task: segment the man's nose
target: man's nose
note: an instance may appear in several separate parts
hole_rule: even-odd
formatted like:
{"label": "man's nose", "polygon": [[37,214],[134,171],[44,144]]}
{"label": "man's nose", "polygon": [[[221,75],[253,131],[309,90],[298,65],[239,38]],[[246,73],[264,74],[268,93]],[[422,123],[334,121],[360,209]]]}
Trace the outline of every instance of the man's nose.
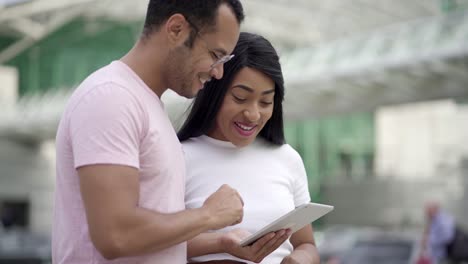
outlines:
{"label": "man's nose", "polygon": [[218,79],[218,80],[222,78],[224,73],[224,65],[225,64],[221,63],[215,66],[210,70],[210,74],[212,78],[214,78]]}

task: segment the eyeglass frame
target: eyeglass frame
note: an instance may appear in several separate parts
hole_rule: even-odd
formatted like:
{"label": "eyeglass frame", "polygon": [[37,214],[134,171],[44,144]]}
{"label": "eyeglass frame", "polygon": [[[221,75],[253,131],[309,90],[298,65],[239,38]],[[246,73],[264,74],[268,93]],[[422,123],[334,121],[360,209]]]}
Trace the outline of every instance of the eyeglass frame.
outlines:
{"label": "eyeglass frame", "polygon": [[215,56],[215,62],[211,64],[210,69],[212,69],[216,67],[217,65],[226,63],[227,62],[231,60],[235,55],[233,54],[225,55],[221,57],[218,56],[217,52],[214,51],[209,49],[206,40],[203,39],[200,33],[200,31],[198,27],[186,17],[184,16],[185,19],[188,23],[196,32],[196,36],[204,42],[205,46],[205,47],[209,53],[213,53]]}

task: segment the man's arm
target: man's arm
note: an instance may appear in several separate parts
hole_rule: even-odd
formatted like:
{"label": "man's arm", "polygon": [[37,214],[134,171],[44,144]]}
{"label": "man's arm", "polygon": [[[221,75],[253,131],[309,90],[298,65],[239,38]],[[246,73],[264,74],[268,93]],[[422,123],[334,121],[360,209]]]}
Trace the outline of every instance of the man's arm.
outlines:
{"label": "man's arm", "polygon": [[282,264],[294,264],[298,263],[303,264],[320,264],[320,258],[316,247],[315,242],[313,235],[313,230],[311,225],[307,225],[296,232],[291,236],[290,241],[294,248],[293,252],[288,256],[285,257],[281,263]]}
{"label": "man's arm", "polygon": [[171,214],[164,214],[138,207],[139,189],[138,170],[132,167],[116,165],[91,165],[78,168],[81,192],[84,204],[92,242],[101,254],[108,259],[144,254],[158,251],[180,243],[194,237],[200,233],[213,229],[217,229],[240,222],[243,214],[243,206],[242,201],[236,190],[224,185],[207,199],[202,207],[198,209],[187,210]]}

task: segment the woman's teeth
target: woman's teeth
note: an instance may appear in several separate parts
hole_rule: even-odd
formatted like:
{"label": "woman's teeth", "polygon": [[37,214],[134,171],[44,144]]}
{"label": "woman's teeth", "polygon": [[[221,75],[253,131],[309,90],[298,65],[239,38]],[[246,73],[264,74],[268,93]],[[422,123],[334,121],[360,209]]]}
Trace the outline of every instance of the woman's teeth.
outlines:
{"label": "woman's teeth", "polygon": [[246,126],[235,122],[236,126],[237,126],[243,130],[247,131],[251,131],[255,126]]}

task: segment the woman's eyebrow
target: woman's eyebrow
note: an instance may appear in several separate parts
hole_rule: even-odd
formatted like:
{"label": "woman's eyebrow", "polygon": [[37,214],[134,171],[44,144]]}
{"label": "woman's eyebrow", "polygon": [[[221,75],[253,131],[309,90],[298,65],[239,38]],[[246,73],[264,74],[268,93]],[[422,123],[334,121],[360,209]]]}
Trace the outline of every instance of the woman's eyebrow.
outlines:
{"label": "woman's eyebrow", "polygon": [[[254,91],[255,90],[250,87],[246,85],[240,84],[236,84],[238,85],[235,85],[231,88],[240,88],[249,92],[253,93]],[[268,91],[263,91],[262,94],[267,94],[274,93],[275,91],[274,87],[273,89],[267,90]]]}

